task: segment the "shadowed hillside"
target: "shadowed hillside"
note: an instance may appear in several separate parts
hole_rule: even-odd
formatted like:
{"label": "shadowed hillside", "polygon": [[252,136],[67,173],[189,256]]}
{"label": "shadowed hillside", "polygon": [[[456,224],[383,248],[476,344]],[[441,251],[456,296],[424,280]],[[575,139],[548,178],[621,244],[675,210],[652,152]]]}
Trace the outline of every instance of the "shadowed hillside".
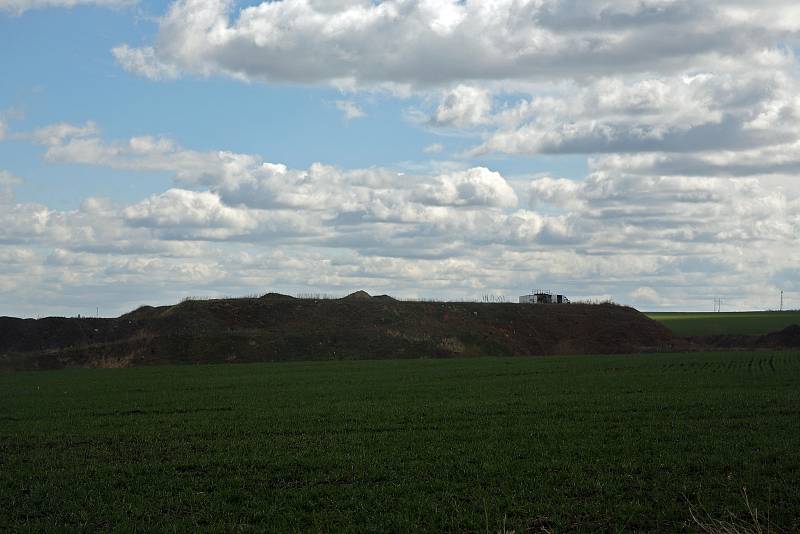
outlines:
{"label": "shadowed hillside", "polygon": [[299,299],[271,293],[259,298],[207,300],[188,300],[173,306],[143,307],[115,319],[72,318],[20,319],[0,317],[0,367],[41,369],[80,366],[116,367],[160,364],[345,359],[419,358],[490,355],[527,356],[531,355],[634,352],[669,348],[673,337],[667,328],[631,308],[613,305],[536,305],[398,301],[386,296],[372,297],[362,291],[338,300]]}

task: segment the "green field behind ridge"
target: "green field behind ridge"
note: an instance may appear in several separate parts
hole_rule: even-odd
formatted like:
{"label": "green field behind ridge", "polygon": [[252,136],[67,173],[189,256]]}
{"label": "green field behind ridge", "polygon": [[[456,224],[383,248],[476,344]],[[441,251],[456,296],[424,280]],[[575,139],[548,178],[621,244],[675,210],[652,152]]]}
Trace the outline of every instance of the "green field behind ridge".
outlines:
{"label": "green field behind ridge", "polygon": [[662,323],[672,330],[676,335],[683,336],[714,335],[722,334],[739,335],[760,335],[781,330],[786,327],[793,324],[800,324],[800,311],[790,311],[780,312],[770,311],[756,312],[708,312],[704,313],[666,312],[646,312],[647,316]]}
{"label": "green field behind ridge", "polygon": [[66,530],[398,532],[419,531],[623,531],[674,532],[699,530],[690,517],[692,506],[700,518],[749,518],[741,490],[746,487],[751,506],[787,532],[800,529],[800,352],[756,352],[384,361],[351,361],[172,367],[0,374],[0,531],[62,531]]}

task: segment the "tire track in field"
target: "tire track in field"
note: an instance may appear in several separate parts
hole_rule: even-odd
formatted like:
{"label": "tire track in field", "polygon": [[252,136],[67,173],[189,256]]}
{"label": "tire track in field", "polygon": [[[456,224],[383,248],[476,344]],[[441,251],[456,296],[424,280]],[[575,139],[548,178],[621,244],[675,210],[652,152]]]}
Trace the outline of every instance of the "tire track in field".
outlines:
{"label": "tire track in field", "polygon": [[751,354],[737,354],[723,360],[710,361],[703,359],[661,363],[660,367],[663,371],[681,373],[745,373],[753,375],[766,375],[796,371],[800,365],[800,353],[782,352],[772,353],[766,352]]}

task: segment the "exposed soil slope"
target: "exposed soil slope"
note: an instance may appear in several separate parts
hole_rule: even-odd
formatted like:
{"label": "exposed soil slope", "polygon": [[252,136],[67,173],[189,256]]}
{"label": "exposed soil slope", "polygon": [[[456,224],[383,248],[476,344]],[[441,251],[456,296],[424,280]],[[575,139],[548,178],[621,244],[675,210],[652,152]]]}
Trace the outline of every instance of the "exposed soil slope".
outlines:
{"label": "exposed soil slope", "polygon": [[54,368],[78,366],[127,366],[160,364],[335,359],[374,359],[492,355],[530,355],[596,353],[618,353],[668,349],[674,341],[671,332],[662,325],[631,308],[613,305],[539,305],[423,302],[402,302],[386,297],[376,298],[360,292],[340,300],[297,299],[275,294],[257,298],[193,301],[162,307],[143,307],[115,319],[78,319],[52,318],[33,320],[0,317],[0,368]]}
{"label": "exposed soil slope", "polygon": [[800,348],[800,325],[795,324],[788,326],[782,330],[762,335],[737,335],[725,334],[705,336],[694,336],[687,338],[692,344],[697,345],[719,348],[756,349],[777,349]]}

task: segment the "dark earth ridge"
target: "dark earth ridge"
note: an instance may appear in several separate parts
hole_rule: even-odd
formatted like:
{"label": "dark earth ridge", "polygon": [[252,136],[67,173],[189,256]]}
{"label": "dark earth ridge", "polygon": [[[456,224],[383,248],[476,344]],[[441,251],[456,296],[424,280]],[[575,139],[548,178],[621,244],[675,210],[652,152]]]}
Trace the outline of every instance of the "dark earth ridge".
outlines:
{"label": "dark earth ridge", "polygon": [[725,349],[783,349],[800,348],[800,325],[794,324],[788,326],[781,330],[762,335],[741,335],[723,334],[717,335],[695,336],[688,337],[686,340],[695,345],[708,346]]}
{"label": "dark earth ridge", "polygon": [[634,309],[611,304],[527,305],[504,303],[424,302],[398,301],[387,296],[371,297],[363,291],[341,299],[304,299],[269,293],[260,298],[188,300],[174,306],[142,307],[116,318],[71,318],[19,319],[0,316],[0,369],[51,369],[67,367],[122,367],[171,364],[346,359],[426,358],[460,356],[530,356],[534,355],[630,353],[674,349],[675,338],[667,328]]}

